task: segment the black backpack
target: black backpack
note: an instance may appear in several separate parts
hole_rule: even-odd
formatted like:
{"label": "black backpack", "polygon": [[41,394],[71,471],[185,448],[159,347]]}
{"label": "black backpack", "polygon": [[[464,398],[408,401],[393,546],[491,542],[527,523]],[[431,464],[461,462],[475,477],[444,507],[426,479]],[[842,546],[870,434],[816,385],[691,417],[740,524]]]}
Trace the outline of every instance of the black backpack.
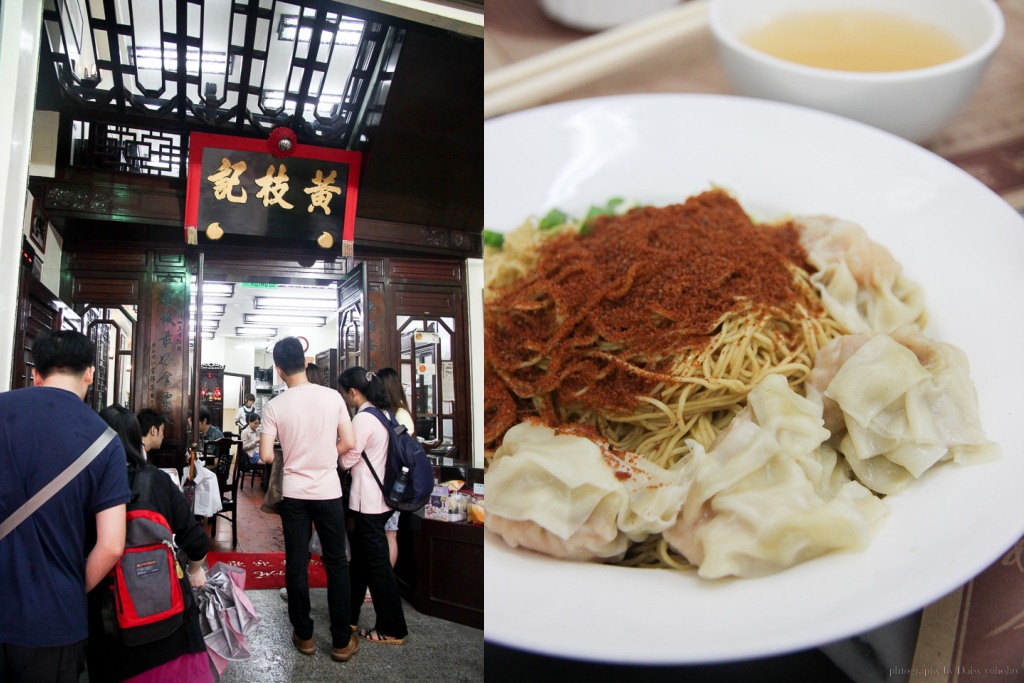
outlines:
{"label": "black backpack", "polygon": [[[370,407],[365,411],[372,414],[387,428],[389,437],[385,476],[382,481],[364,453],[362,455],[381,490],[387,505],[393,509],[403,511],[415,511],[421,509],[428,502],[434,486],[433,469],[424,449],[418,440],[408,433],[407,429],[374,407]],[[397,494],[394,490],[394,484],[403,467],[409,469],[405,491]]]}

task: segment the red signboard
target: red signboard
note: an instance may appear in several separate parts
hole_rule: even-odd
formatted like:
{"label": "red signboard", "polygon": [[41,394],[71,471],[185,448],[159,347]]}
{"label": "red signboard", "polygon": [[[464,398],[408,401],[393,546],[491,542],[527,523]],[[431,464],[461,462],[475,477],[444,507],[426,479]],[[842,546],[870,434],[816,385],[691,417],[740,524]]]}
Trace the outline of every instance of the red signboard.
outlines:
{"label": "red signboard", "polygon": [[[224,234],[232,234],[315,241],[323,247],[330,247],[341,238],[343,255],[352,256],[361,153],[293,143],[293,137],[275,135],[266,140],[192,132],[190,139],[185,220],[186,241],[195,244],[201,231],[213,240]],[[277,145],[283,137],[285,145]]]}

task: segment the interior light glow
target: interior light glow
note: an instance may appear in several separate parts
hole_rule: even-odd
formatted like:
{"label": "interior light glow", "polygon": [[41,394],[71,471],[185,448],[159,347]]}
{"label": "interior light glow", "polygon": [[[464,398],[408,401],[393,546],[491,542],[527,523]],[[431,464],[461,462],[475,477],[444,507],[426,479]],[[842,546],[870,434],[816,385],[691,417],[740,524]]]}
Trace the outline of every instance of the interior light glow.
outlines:
{"label": "interior light glow", "polygon": [[[205,282],[203,285],[203,291],[204,297],[222,297],[229,298],[234,295],[235,283],[225,283]],[[194,288],[191,295],[193,302],[196,297],[196,293]],[[193,278],[193,285],[196,283]]]}
{"label": "interior light glow", "polygon": [[[211,303],[204,303],[202,308],[203,316],[223,316],[225,312],[226,306],[225,304]],[[196,306],[194,302],[189,305],[190,317],[195,318]]]}
{"label": "interior light glow", "polygon": [[[362,34],[365,23],[361,20],[348,18],[343,18],[334,32],[334,41],[336,45],[353,47],[358,45]],[[298,27],[299,21],[298,15],[281,15],[278,27],[278,39],[292,41],[298,36],[298,42],[309,42],[312,35],[312,27],[308,26]],[[320,44],[326,44],[331,42],[331,32],[326,30],[320,33]],[[332,15],[328,18],[336,18],[336,15]]]}
{"label": "interior light glow", "polygon": [[277,335],[277,328],[261,327],[235,327],[236,336],[273,337]]}
{"label": "interior light glow", "polygon": [[271,309],[278,310],[297,310],[336,311],[338,307],[337,301],[333,299],[290,297],[254,297],[254,308],[261,310]]}
{"label": "interior light glow", "polygon": [[[177,73],[178,63],[178,55],[176,49],[162,49],[158,47],[136,46],[128,46],[129,63],[135,65],[138,70],[160,70],[162,61],[164,70]],[[190,46],[186,48],[186,72],[190,74],[198,74],[201,66],[204,74],[224,74],[233,72],[233,57],[230,61],[225,52],[204,51],[197,47]]]}
{"label": "interior light glow", "polygon": [[320,316],[310,316],[278,314],[244,314],[243,319],[246,324],[256,323],[259,324],[284,324],[322,327],[326,324],[326,317]]}

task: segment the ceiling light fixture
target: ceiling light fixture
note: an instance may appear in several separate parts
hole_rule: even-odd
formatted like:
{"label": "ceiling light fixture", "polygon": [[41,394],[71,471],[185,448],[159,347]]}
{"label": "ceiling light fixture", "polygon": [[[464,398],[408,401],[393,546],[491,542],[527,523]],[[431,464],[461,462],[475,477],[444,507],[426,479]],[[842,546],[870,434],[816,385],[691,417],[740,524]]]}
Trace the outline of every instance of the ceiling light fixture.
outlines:
{"label": "ceiling light fixture", "polygon": [[[349,18],[343,18],[334,32],[334,41],[336,45],[354,47],[358,45],[365,25],[365,21]],[[298,27],[299,21],[298,15],[281,15],[278,26],[278,39],[292,41],[298,36],[298,42],[309,42],[312,35],[312,27],[308,26]],[[331,42],[331,32],[326,30],[320,33],[320,44],[326,44]],[[329,25],[337,19],[337,15],[328,14],[328,21]]]}
{"label": "ceiling light fixture", "polygon": [[236,336],[241,336],[264,337],[268,338],[277,336],[277,329],[268,327],[235,327]]}
{"label": "ceiling light fixture", "polygon": [[205,329],[202,333],[202,339],[207,340],[213,340],[215,336],[215,332],[211,330],[212,331],[205,331]]}
{"label": "ceiling light fixture", "polygon": [[326,317],[320,316],[308,316],[279,314],[243,314],[244,324],[279,324],[309,326],[321,327],[326,325]]}
{"label": "ceiling light fixture", "polygon": [[[203,282],[203,291],[204,297],[223,297],[228,298],[233,297],[234,293],[235,283]],[[191,295],[193,302],[196,296],[194,288]],[[195,284],[195,279],[193,278],[193,287]]]}
{"label": "ceiling light fixture", "polygon": [[337,301],[332,299],[277,297],[254,297],[254,308],[260,310],[272,309],[277,310],[297,310],[336,311],[338,307]]}
{"label": "ceiling light fixture", "polygon": [[[141,70],[160,70],[163,63],[163,70],[176,74],[178,66],[178,55],[175,49],[162,50],[160,47],[128,46],[128,53],[129,63]],[[186,73],[193,74],[198,74],[201,67],[204,74],[232,74],[234,58],[229,59],[226,53],[201,50],[197,47],[187,47],[185,57]]]}
{"label": "ceiling light fixture", "polygon": [[[210,303],[204,303],[202,307],[203,316],[223,316],[225,312],[226,306],[225,304]],[[189,310],[191,319],[195,317],[196,309],[195,303],[190,303]]]}
{"label": "ceiling light fixture", "polygon": [[[297,94],[291,94],[289,99],[285,103],[285,95],[284,91],[272,90],[265,90],[262,96],[261,102],[263,106],[269,109],[279,109],[286,104],[294,110],[295,100],[298,96]],[[317,100],[316,105],[318,110],[328,109],[334,105],[340,105],[343,100],[342,96],[328,93],[321,93]]]}

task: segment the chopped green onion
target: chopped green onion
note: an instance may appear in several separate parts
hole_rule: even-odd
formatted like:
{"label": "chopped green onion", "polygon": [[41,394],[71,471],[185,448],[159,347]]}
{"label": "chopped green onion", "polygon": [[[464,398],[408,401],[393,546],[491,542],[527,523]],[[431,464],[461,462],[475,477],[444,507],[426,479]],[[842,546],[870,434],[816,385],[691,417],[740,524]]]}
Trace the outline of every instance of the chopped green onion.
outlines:
{"label": "chopped green onion", "polygon": [[547,215],[542,218],[537,227],[541,230],[548,230],[568,222],[568,216],[562,211],[556,208],[551,210]]}
{"label": "chopped green onion", "polygon": [[614,215],[618,207],[624,203],[624,199],[616,197],[617,198],[612,198],[603,206],[594,205],[589,210],[585,220],[590,220],[596,217],[604,215]]}
{"label": "chopped green onion", "polygon": [[616,215],[618,209],[625,201],[621,198],[616,197],[608,200],[606,204],[602,206],[595,205],[590,208],[581,227],[581,234],[589,234],[592,226],[590,224],[592,220],[600,216],[611,215]]}
{"label": "chopped green onion", "polygon": [[487,246],[498,249],[502,249],[505,239],[504,234],[485,229],[483,231],[483,242],[485,246]]}

